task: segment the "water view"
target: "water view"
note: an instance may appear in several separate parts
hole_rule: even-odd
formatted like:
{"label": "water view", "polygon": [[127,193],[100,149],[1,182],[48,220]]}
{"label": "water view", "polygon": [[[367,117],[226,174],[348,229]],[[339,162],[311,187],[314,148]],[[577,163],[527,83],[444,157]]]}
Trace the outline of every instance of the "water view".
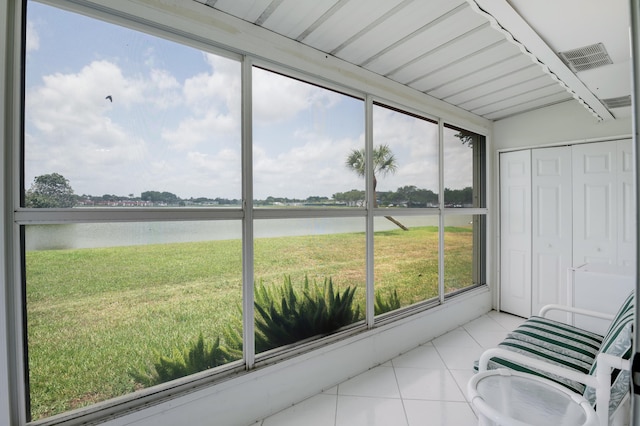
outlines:
{"label": "water view", "polygon": [[[26,227],[26,251],[41,250],[109,247],[184,242],[237,239],[241,238],[241,222],[234,220],[220,220],[218,221],[194,221],[115,223],[90,223],[47,225],[30,225]],[[320,218],[316,219],[273,219],[255,220],[254,225],[254,234],[256,238],[284,236],[294,236],[359,232],[365,232],[365,222],[363,218]],[[397,218],[408,228],[420,226],[438,226],[438,216],[411,216]],[[470,226],[471,215],[447,216],[447,226]],[[375,218],[375,232],[397,229],[396,225],[384,218]]]}

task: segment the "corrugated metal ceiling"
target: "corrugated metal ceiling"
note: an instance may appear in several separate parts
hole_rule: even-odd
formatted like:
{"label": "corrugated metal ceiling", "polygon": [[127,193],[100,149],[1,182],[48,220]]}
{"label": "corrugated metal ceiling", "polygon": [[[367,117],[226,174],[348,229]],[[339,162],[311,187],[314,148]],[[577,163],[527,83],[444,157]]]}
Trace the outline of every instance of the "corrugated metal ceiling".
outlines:
{"label": "corrugated metal ceiling", "polygon": [[602,115],[578,95],[532,55],[490,16],[479,8],[473,0],[196,0],[217,10],[257,25],[359,66],[444,101],[491,120],[496,120],[574,98],[578,100],[598,118]]}

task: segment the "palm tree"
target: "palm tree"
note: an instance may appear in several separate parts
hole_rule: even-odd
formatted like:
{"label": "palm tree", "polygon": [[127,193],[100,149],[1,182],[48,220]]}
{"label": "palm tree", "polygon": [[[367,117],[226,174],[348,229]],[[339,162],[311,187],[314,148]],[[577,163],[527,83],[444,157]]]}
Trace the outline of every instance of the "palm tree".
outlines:
{"label": "palm tree", "polygon": [[[377,197],[376,193],[377,181],[377,175],[385,176],[389,173],[395,173],[397,169],[397,162],[395,157],[388,145],[384,144],[373,149],[372,160],[373,158],[373,178],[374,208],[377,207]],[[348,156],[346,162],[347,167],[357,173],[360,177],[365,177],[366,171],[365,150],[364,149],[353,149]],[[409,229],[390,216],[384,216],[405,231]]]}

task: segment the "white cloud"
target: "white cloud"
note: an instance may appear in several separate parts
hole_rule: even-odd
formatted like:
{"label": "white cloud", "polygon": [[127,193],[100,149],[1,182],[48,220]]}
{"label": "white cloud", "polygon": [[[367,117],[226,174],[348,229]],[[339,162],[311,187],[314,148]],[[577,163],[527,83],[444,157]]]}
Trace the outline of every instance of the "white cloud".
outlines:
{"label": "white cloud", "polygon": [[[150,190],[169,191],[183,197],[239,198],[241,186],[240,157],[240,66],[234,61],[204,53],[204,58],[210,69],[187,78],[181,83],[170,70],[154,67],[132,76],[115,63],[105,60],[90,62],[77,72],[51,74],[42,77],[42,84],[27,89],[27,185],[38,174],[57,172],[68,178],[77,193],[100,195],[106,193],[122,195]],[[261,70],[256,70],[254,86],[254,196],[261,199],[268,196],[304,198],[312,195],[329,196],[335,193],[364,188],[364,180],[346,167],[344,161],[350,150],[364,146],[358,106],[343,109],[342,95]],[[399,186],[410,185],[437,190],[426,184],[437,160],[437,126],[384,110],[375,119],[376,142],[388,142],[398,160],[398,173],[380,179],[379,190],[396,190]],[[455,167],[470,167],[469,161],[456,154],[446,160],[455,162]],[[104,98],[112,95],[113,103]]]}
{"label": "white cloud", "polygon": [[[75,73],[59,73],[43,76],[41,86],[28,88],[26,99],[27,129],[29,136],[26,147],[27,180],[44,173],[58,172],[68,178],[78,193],[117,193],[118,189],[131,186],[132,172],[138,173],[149,157],[149,142],[139,133],[129,127],[132,117],[131,107],[148,101],[145,95],[147,83],[142,79],[127,79],[117,65],[107,61],[94,61]],[[106,100],[105,96],[112,96],[113,102]]]}
{"label": "white cloud", "polygon": [[239,120],[235,117],[228,115],[220,114],[214,108],[203,117],[188,117],[181,121],[176,128],[165,128],[162,132],[162,138],[170,142],[171,146],[176,149],[182,151],[192,149],[203,143],[213,144],[220,140],[229,140],[239,148],[241,143],[240,137]]}
{"label": "white cloud", "polygon": [[299,113],[310,108],[315,105],[327,108],[334,106],[339,100],[341,95],[318,87],[260,69],[253,69],[253,116],[257,122],[280,122],[294,118]]}
{"label": "white cloud", "polygon": [[162,109],[174,108],[183,103],[182,94],[181,95],[182,86],[174,76],[168,71],[160,69],[151,69],[145,92],[147,95],[147,100],[152,102],[155,107]]}
{"label": "white cloud", "polygon": [[387,144],[395,155],[398,168],[396,173],[378,178],[378,190],[383,191],[394,191],[401,187],[411,185],[424,189],[429,189],[437,193],[439,176],[438,167],[438,125],[433,123],[385,108],[378,107],[374,108],[374,145]]}
{"label": "white cloud", "polygon": [[268,196],[296,198],[305,198],[311,195],[330,196],[337,192],[343,192],[356,188],[364,189],[364,181],[344,165],[344,159],[352,147],[362,146],[362,141],[346,139],[336,140],[308,135],[308,139],[306,143],[279,154],[274,154],[258,143],[254,147],[253,153],[254,163],[255,198],[262,199]]}
{"label": "white cloud", "polygon": [[40,46],[40,37],[35,25],[32,21],[27,21],[26,44],[26,51],[27,53],[38,50]]}
{"label": "white cloud", "polygon": [[237,62],[204,53],[204,58],[211,68],[211,72],[200,73],[186,80],[183,89],[183,95],[187,113],[185,118],[175,128],[165,128],[162,133],[162,137],[178,150],[187,150],[192,149],[202,143],[211,144],[222,139],[239,147],[240,143],[240,103],[241,99],[240,80],[240,68]]}

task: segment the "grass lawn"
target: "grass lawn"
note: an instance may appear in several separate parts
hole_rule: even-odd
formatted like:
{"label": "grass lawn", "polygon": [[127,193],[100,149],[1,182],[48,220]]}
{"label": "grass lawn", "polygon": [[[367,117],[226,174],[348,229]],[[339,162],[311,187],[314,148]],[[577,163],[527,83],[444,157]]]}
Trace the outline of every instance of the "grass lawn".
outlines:
{"label": "grass lawn", "polygon": [[[235,240],[91,249],[31,251],[26,254],[28,349],[31,407],[34,420],[132,392],[139,387],[128,373],[144,368],[160,356],[185,347],[202,333],[206,339],[216,339],[230,324],[237,324],[240,313],[242,280],[241,242]],[[302,285],[304,275],[320,283],[330,275],[338,288],[357,285],[356,300],[364,313],[365,261],[365,241],[362,233],[297,237],[267,238],[255,242],[255,278],[266,284],[281,284],[285,275],[290,275],[294,285]],[[384,294],[393,289],[397,291],[403,306],[437,296],[438,234],[435,226],[377,233],[375,237],[375,288]],[[471,284],[471,257],[472,235],[470,228],[457,228],[457,232],[447,232],[445,236],[447,283]]]}

